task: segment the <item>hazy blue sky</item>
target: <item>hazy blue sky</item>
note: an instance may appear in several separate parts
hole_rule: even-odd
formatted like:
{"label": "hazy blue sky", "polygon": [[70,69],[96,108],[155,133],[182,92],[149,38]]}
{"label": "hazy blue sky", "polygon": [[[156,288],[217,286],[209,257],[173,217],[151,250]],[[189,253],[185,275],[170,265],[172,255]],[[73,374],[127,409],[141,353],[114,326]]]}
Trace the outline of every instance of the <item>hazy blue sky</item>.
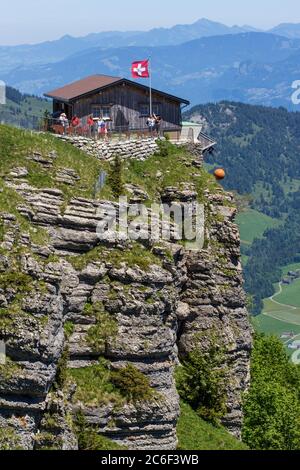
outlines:
{"label": "hazy blue sky", "polygon": [[190,23],[204,17],[230,25],[237,24],[249,24],[262,28],[269,28],[281,22],[300,22],[300,5],[299,0],[157,0],[35,0],[0,0],[0,44],[9,44],[30,43],[57,38],[67,33],[75,36],[79,36],[94,32],[113,30],[128,30],[149,29],[160,26],[169,26],[180,23]]}

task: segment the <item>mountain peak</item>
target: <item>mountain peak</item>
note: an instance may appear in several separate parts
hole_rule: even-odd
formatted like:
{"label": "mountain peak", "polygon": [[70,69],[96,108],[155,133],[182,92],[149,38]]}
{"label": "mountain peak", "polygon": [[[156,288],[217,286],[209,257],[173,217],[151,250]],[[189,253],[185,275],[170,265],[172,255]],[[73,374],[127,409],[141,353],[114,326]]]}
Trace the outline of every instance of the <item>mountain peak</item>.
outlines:
{"label": "mountain peak", "polygon": [[202,17],[204,18],[201,18],[195,22],[193,23],[196,24],[222,24],[215,21]]}
{"label": "mountain peak", "polygon": [[60,38],[61,41],[73,40],[76,39],[72,36],[68,34],[65,35]]}

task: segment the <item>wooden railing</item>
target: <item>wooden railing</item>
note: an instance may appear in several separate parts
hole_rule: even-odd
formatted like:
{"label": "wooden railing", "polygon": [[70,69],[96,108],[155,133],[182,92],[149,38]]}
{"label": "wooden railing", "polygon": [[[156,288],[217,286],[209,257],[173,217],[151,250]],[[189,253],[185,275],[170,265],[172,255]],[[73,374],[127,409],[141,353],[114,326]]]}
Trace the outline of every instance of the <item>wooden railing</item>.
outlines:
{"label": "wooden railing", "polygon": [[150,131],[148,127],[138,127],[140,128],[125,126],[116,126],[111,123],[108,124],[107,134],[103,133],[99,133],[97,125],[92,126],[84,125],[80,125],[75,127],[69,122],[64,125],[57,119],[49,118],[45,123],[44,130],[60,135],[78,136],[87,137],[95,139],[99,139],[107,137],[120,137],[124,136],[130,138],[131,136],[144,138],[147,137],[155,137],[164,135],[169,132],[176,134],[178,140],[180,139],[181,127],[175,125],[173,129],[162,127],[158,134],[156,130],[154,129]]}
{"label": "wooden railing", "polygon": [[[49,118],[45,123],[44,130],[60,135],[76,136],[81,137],[86,137],[94,139],[102,139],[119,138],[117,139],[143,138],[163,136],[169,133],[172,134],[172,141],[180,141],[182,137],[181,134],[181,128],[180,126],[169,129],[161,128],[159,136],[155,130],[150,132],[148,128],[129,128],[129,126],[114,126],[110,123],[107,134],[103,133],[98,133],[98,128],[96,124],[95,126],[81,125],[75,127],[68,123],[64,126],[58,121],[60,120]],[[202,147],[203,151],[208,151],[215,147],[216,143],[211,137],[201,131],[197,137],[193,128],[191,127],[186,138],[191,141],[200,143]]]}

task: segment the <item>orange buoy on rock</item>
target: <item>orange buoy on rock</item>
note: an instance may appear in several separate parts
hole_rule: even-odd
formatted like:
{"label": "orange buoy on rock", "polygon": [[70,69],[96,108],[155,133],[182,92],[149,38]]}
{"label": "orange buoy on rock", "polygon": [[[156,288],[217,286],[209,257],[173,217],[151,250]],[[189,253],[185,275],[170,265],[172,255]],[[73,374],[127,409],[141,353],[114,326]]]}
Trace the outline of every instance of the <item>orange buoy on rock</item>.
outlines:
{"label": "orange buoy on rock", "polygon": [[222,180],[224,179],[226,175],[225,170],[220,168],[221,169],[216,169],[214,173],[214,177],[215,176],[217,180]]}

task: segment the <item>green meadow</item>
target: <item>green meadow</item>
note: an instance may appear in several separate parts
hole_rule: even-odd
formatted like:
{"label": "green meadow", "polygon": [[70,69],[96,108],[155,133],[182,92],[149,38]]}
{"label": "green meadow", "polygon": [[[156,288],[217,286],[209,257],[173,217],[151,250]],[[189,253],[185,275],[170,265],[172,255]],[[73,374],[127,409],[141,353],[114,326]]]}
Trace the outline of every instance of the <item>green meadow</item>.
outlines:
{"label": "green meadow", "polygon": [[281,321],[286,321],[291,324],[296,325],[300,325],[300,308],[292,307],[290,305],[284,304],[279,303],[279,297],[275,297],[274,300],[268,299],[264,299],[264,306],[263,313],[268,315]]}
{"label": "green meadow", "polygon": [[177,431],[179,443],[178,448],[180,450],[189,450],[193,451],[200,450],[206,451],[211,450],[248,450],[247,446],[228,433],[226,429],[222,427],[216,427],[209,423],[202,420],[190,406],[182,402],[181,403],[181,413],[177,427]]}
{"label": "green meadow", "polygon": [[288,332],[292,332],[296,335],[300,335],[300,325],[290,324],[292,323],[282,321],[272,317],[265,313],[260,315],[252,318],[252,322],[255,329],[263,333],[279,336],[279,337],[284,333]]}
{"label": "green meadow", "polygon": [[262,238],[264,233],[267,229],[272,228],[277,226],[281,223],[278,219],[274,219],[264,214],[252,209],[248,209],[238,214],[237,219],[237,223],[240,229],[241,243],[248,245],[252,244],[255,238]]}
{"label": "green meadow", "polygon": [[285,304],[296,307],[300,309],[300,279],[296,280],[292,283],[292,284],[285,287],[284,288],[282,293],[276,297],[276,301],[282,304]]}

